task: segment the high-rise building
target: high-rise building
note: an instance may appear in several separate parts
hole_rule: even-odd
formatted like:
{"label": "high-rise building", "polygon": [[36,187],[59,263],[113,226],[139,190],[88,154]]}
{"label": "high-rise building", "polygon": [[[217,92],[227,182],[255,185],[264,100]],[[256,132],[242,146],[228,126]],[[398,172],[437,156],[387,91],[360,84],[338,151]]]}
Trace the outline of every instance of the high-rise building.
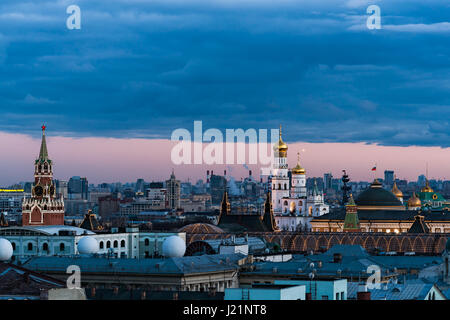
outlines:
{"label": "high-rise building", "polygon": [[325,173],[324,176],[324,191],[326,191],[332,188],[332,180],[333,178],[332,173]]}
{"label": "high-rise building", "polygon": [[62,198],[63,197],[57,198],[56,193],[56,189],[53,183],[53,164],[48,155],[45,134],[46,127],[42,125],[42,139],[40,151],[38,159],[35,160],[35,171],[34,175],[35,179],[32,189],[32,194],[31,198],[24,198],[22,205],[22,225],[64,225],[64,202]]}
{"label": "high-rise building", "polygon": [[418,178],[417,183],[419,187],[424,187],[426,184],[427,178],[426,176],[422,174],[423,175],[419,175]]}
{"label": "high-rise building", "polygon": [[88,200],[88,182],[86,177],[82,178],[78,176],[71,177],[68,183],[68,195],[70,199],[79,199]]}
{"label": "high-rise building", "polygon": [[166,181],[167,197],[168,203],[168,207],[171,209],[175,209],[180,208],[180,181],[176,180],[173,170],[169,180]]}
{"label": "high-rise building", "polygon": [[394,171],[390,170],[385,170],[384,173],[384,184],[387,186],[392,186],[394,182]]}
{"label": "high-rise building", "polygon": [[59,180],[55,180],[55,184],[56,190],[57,195],[61,195],[64,199],[67,199],[68,197],[68,183],[67,181]]}
{"label": "high-rise building", "polygon": [[141,179],[137,179],[135,186],[135,192],[139,193],[143,193],[145,190],[145,183],[144,179],[140,178]]}

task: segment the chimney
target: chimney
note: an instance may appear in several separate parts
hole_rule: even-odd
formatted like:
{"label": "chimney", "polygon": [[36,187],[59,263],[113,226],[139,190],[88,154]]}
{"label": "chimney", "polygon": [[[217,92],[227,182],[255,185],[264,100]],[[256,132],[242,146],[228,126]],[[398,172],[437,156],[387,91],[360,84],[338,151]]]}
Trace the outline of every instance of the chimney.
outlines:
{"label": "chimney", "polygon": [[357,296],[357,300],[371,300],[371,293],[367,290],[367,286],[365,285],[359,285],[358,288]]}
{"label": "chimney", "polygon": [[333,256],[333,263],[341,263],[342,261],[342,254],[340,253],[334,253]]}

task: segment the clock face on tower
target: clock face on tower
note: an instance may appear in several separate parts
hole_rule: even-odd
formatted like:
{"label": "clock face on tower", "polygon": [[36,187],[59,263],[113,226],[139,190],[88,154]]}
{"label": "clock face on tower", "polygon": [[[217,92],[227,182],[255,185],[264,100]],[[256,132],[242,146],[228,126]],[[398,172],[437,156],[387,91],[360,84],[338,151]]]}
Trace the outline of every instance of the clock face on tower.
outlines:
{"label": "clock face on tower", "polygon": [[39,197],[43,195],[43,190],[42,186],[39,186],[39,185],[35,187],[34,190],[35,195]]}

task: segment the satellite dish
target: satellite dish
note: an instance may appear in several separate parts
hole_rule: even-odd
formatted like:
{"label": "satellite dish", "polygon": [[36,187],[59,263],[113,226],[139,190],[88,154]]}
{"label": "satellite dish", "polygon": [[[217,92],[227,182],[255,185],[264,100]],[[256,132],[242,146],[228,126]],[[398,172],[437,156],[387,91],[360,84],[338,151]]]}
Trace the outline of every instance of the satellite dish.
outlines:
{"label": "satellite dish", "polygon": [[6,261],[10,260],[13,254],[13,248],[11,242],[6,239],[2,238],[0,238],[0,261]]}

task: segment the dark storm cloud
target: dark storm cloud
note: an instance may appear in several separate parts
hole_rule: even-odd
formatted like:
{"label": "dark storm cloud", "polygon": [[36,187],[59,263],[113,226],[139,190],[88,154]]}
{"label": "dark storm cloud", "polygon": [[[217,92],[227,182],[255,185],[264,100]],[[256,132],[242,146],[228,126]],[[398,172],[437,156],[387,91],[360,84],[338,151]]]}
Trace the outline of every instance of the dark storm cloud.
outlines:
{"label": "dark storm cloud", "polygon": [[[449,146],[450,66],[449,50],[450,8],[446,1],[407,1],[371,2],[359,0],[341,1],[207,1],[145,1],[141,0],[89,1],[41,1],[34,3],[18,0],[3,0],[0,5],[0,106],[2,114],[0,128],[5,131],[32,133],[44,121],[53,133],[69,136],[96,136],[169,138],[172,131],[180,126],[192,130],[193,120],[202,120],[204,128],[274,128],[283,123],[286,141],[333,142],[361,142],[397,145]],[[66,30],[66,7],[71,4],[80,5],[82,13],[82,30]],[[383,30],[366,29],[366,8],[373,3],[381,6]]]}

